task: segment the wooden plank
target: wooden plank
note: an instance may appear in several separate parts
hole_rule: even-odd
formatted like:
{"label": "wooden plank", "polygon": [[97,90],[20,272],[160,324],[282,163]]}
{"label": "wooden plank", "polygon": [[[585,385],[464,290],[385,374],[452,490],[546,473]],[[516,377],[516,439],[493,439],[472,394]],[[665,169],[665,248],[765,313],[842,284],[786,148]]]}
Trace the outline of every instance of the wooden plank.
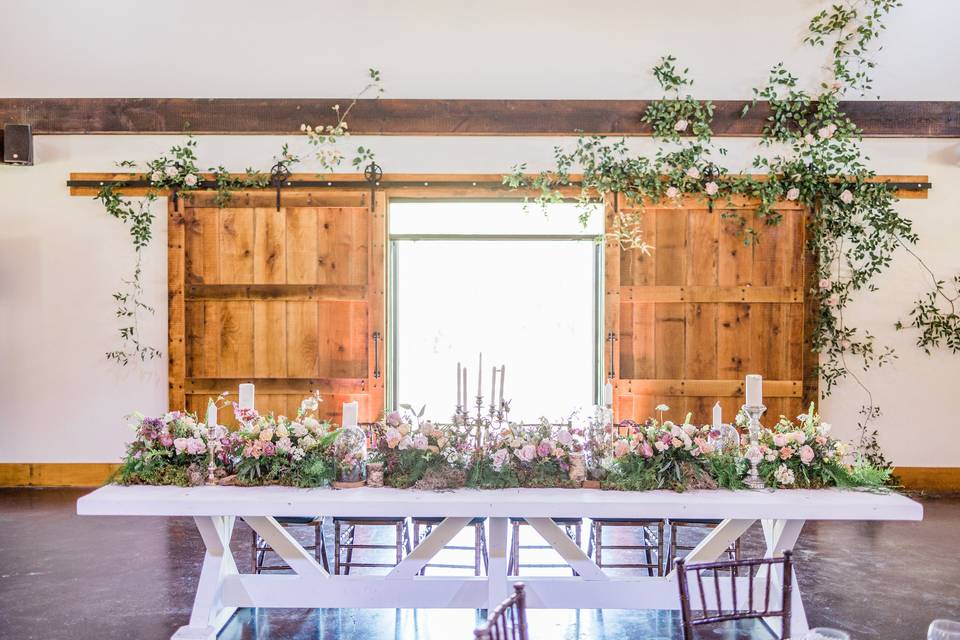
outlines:
{"label": "wooden plank", "polygon": [[365,401],[360,402],[360,419],[369,422],[378,420],[385,409],[386,353],[386,248],[388,197],[384,194],[376,194],[373,209],[367,217],[369,246],[367,284],[366,328],[364,338],[374,344],[372,338],[374,331],[379,334],[376,352],[373,347],[368,350],[366,387],[369,394]]}
{"label": "wooden plank", "polygon": [[287,207],[286,212],[286,225],[287,229],[286,244],[287,270],[287,282],[291,284],[318,284],[318,214],[316,208],[302,207]]}
{"label": "wooden plank", "polygon": [[186,382],[186,394],[196,394],[215,395],[225,390],[237,390],[239,383],[254,382],[258,393],[271,394],[287,394],[297,396],[301,399],[316,390],[324,394],[351,394],[363,392],[365,384],[363,378],[301,378],[284,376],[279,378],[189,378]]}
{"label": "wooden plank", "polygon": [[232,285],[187,285],[185,294],[187,300],[220,300],[313,301],[323,300],[330,301],[358,301],[367,299],[367,287],[363,285],[333,285],[287,284],[256,285],[234,284]]}
{"label": "wooden plank", "polygon": [[185,264],[186,224],[181,201],[168,201],[168,387],[168,410],[176,410],[184,407],[184,381],[186,374],[186,350],[185,337],[186,333],[184,292],[185,276]]}
{"label": "wooden plank", "polygon": [[[346,98],[64,98],[0,98],[0,121],[31,123],[36,135],[106,133],[136,134],[155,133],[182,135],[185,130],[195,134],[298,134],[302,123],[330,123],[333,105],[351,102]],[[649,125],[640,121],[649,100],[493,100],[471,99],[360,99],[351,111],[350,127],[353,134],[386,135],[490,135],[562,135],[596,134],[613,135],[650,135]],[[960,103],[947,101],[843,101],[839,107],[871,137],[960,137]],[[740,112],[748,100],[716,100],[712,130],[719,136],[758,136],[771,112],[766,102],[759,104],[742,117]]]}
{"label": "wooden plank", "polygon": [[[624,357],[629,358],[629,351],[624,353],[622,320],[620,316],[621,266],[621,255],[622,251],[619,241],[607,234],[604,244],[604,308],[602,352],[600,359],[603,381],[622,375]],[[616,211],[612,194],[606,194],[604,204],[605,231],[609,233],[615,224]],[[614,338],[611,352],[610,335]],[[614,398],[614,407],[619,406]]]}
{"label": "wooden plank", "polygon": [[368,348],[366,303],[346,302],[317,302],[319,333],[317,356],[317,375],[325,377],[365,377],[367,373],[367,362]]}
{"label": "wooden plank", "polygon": [[[623,379],[616,382],[622,392],[633,395],[673,396],[677,397],[696,396],[742,396],[745,392],[743,379],[661,379]],[[803,384],[801,380],[782,380],[764,379],[764,398],[788,397],[797,398],[801,397]]]}
{"label": "wooden plank", "polygon": [[218,375],[225,377],[237,377],[252,376],[254,372],[254,326],[253,303],[248,301],[232,301],[212,304],[220,304],[220,317]]}
{"label": "wooden plank", "polygon": [[765,302],[775,303],[802,303],[804,295],[802,287],[778,286],[667,286],[657,285],[653,286],[627,286],[621,288],[621,301],[626,302],[668,302],[713,303]]}
{"label": "wooden plank", "polygon": [[258,301],[253,303],[254,323],[254,376],[258,378],[281,378],[287,375],[286,301]]}
{"label": "wooden plank", "polygon": [[364,208],[318,208],[318,269],[317,282],[321,284],[366,284],[368,277],[369,244],[368,239],[369,211]]}
{"label": "wooden plank", "polygon": [[319,376],[319,341],[318,302],[286,302],[287,316],[287,347],[288,377],[310,378]]}
{"label": "wooden plank", "polygon": [[254,279],[254,210],[250,208],[230,208],[219,210],[219,264],[220,282],[227,284],[238,283],[252,283]]}
{"label": "wooden plank", "polygon": [[281,284],[287,281],[285,248],[286,246],[285,211],[274,208],[254,208],[254,215],[255,222],[253,259],[254,265],[254,273],[253,282],[257,284]]}

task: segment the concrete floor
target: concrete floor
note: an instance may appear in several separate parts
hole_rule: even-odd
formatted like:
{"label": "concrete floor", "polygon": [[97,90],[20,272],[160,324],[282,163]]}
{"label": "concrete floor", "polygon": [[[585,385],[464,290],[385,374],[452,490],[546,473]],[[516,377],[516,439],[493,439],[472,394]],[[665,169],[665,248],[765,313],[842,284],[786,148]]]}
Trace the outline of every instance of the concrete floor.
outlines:
{"label": "concrete floor", "polygon": [[[188,619],[203,547],[190,519],[76,517],[75,501],[85,490],[0,489],[0,639],[70,640],[128,638],[151,640],[167,638]],[[931,619],[942,617],[960,619],[960,498],[924,498],[925,520],[919,523],[807,523],[795,555],[811,626],[833,626],[847,630],[857,640],[921,640]],[[219,637],[232,640],[257,638],[314,639],[388,638],[428,640],[467,639],[478,620],[476,612],[463,610],[244,610],[238,613]],[[546,611],[530,612],[531,637],[547,639],[601,638],[662,639],[681,637],[675,612],[606,610]],[[239,523],[232,545],[241,571],[250,569],[250,531]],[[767,637],[766,632],[752,625],[702,635],[720,640]],[[760,531],[751,531],[745,546],[748,555],[760,548]]]}

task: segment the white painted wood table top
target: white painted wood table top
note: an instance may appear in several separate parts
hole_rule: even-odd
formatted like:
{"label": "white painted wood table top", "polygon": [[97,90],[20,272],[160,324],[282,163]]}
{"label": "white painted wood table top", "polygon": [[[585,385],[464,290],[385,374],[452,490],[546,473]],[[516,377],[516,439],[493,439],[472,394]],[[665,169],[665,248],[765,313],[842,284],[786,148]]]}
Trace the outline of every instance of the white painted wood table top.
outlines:
{"label": "white painted wood table top", "polygon": [[78,515],[207,516],[310,516],[319,514],[345,516],[571,517],[707,518],[831,520],[921,520],[923,512],[920,504],[900,494],[828,489],[818,490],[742,491],[710,490],[679,493],[668,491],[625,492],[590,489],[546,489],[460,490],[441,492],[372,488],[343,490],[278,487],[192,487],[123,486],[109,485],[78,499]]}
{"label": "white painted wood table top", "polygon": [[[723,519],[687,556],[689,562],[714,561],[757,521],[763,526],[767,557],[779,556],[796,544],[805,520],[921,520],[923,506],[900,494],[842,490],[639,492],[555,489],[460,490],[443,492],[361,488],[341,491],[279,487],[199,487],[105,486],[77,500],[79,515],[122,516],[193,516],[206,548],[191,618],[172,638],[213,640],[238,607],[421,607],[492,608],[505,598],[515,577],[507,576],[508,517],[524,517],[560,556],[581,574],[577,577],[523,576],[529,607],[550,608],[678,609],[679,602],[675,576],[609,576],[550,519],[556,517]],[[434,516],[446,519],[387,575],[332,576],[274,519],[279,516],[318,516]],[[418,575],[421,569],[474,517],[488,517],[489,566],[486,576],[444,576]],[[292,569],[293,574],[242,574],[238,570],[229,545],[237,516],[259,533]],[[808,628],[799,586],[794,576],[792,595],[794,636]],[[735,588],[744,594],[749,585],[746,577],[738,577]],[[734,587],[724,580],[723,599],[729,600]]]}

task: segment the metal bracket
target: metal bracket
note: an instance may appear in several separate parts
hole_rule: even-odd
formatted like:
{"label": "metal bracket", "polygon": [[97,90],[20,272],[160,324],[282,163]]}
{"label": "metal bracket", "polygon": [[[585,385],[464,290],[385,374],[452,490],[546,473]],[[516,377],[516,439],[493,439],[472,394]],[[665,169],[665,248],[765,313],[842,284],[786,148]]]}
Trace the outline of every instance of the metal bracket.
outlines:
{"label": "metal bracket", "polygon": [[614,356],[615,358],[615,342],[617,339],[615,332],[609,332],[607,335],[607,340],[610,344],[610,355],[608,373],[608,378],[612,379],[615,377]]}
{"label": "metal bracket", "polygon": [[374,368],[373,377],[378,380],[381,376],[379,361],[379,342],[381,338],[381,333],[378,331],[374,331],[372,335],[374,343]]}

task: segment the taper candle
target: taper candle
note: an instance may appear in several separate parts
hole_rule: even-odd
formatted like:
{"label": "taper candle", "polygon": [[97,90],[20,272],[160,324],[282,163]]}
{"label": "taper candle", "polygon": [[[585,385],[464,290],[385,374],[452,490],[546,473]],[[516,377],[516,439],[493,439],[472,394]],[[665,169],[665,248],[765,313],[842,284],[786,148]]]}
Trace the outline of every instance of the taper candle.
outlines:
{"label": "taper candle", "polygon": [[478,372],[478,381],[477,396],[482,398],[482,351],[479,355]]}
{"label": "taper candle", "polygon": [[457,364],[457,394],[456,405],[460,406],[462,396],[461,385],[461,364],[459,361]]}
{"label": "taper candle", "polygon": [[217,422],[217,408],[215,403],[212,400],[208,401],[207,416],[206,420],[208,428],[215,429]]}
{"label": "taper candle", "polygon": [[502,407],[504,398],[504,389],[505,369],[505,365],[502,365],[500,369],[500,381],[499,402]]}
{"label": "taper candle", "polygon": [[354,401],[350,402],[346,402],[342,404],[342,427],[355,427],[358,423],[358,414],[359,406],[358,401]]}
{"label": "taper candle", "polygon": [[490,404],[493,405],[495,393],[496,393],[496,385],[497,371],[497,367],[493,366],[491,369],[491,385],[490,394],[491,392]]}
{"label": "taper candle", "polygon": [[467,377],[468,379],[467,372],[467,368],[465,365],[462,372],[463,390],[463,405],[465,411],[467,407]]}
{"label": "taper candle", "polygon": [[716,402],[713,408],[712,415],[712,421],[713,427],[719,429],[722,424],[722,411],[720,403]]}

